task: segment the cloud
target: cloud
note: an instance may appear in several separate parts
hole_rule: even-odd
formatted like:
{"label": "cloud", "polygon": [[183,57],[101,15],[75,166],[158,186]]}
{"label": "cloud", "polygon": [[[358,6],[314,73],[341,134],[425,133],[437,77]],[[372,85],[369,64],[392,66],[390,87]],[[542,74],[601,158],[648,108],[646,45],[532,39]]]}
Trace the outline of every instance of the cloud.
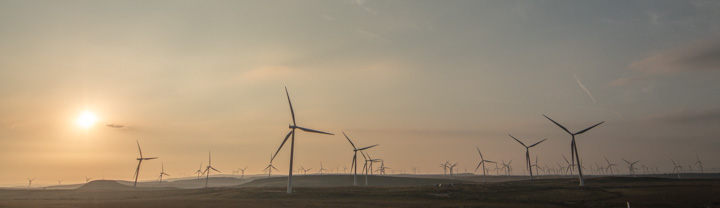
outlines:
{"label": "cloud", "polygon": [[367,1],[365,0],[356,0],[355,3],[358,6],[364,9],[365,11],[374,15],[378,15],[378,11],[372,8],[367,6]]}
{"label": "cloud", "polygon": [[594,104],[597,104],[595,99],[587,88],[582,84],[577,76],[573,73],[573,75],[576,81],[579,85],[589,96],[592,100]]}
{"label": "cloud", "polygon": [[360,35],[369,39],[371,39],[379,41],[379,42],[389,44],[387,43],[392,43],[392,41],[380,35],[363,30],[359,29],[356,29],[356,33]]}
{"label": "cloud", "polygon": [[624,85],[655,76],[662,75],[669,75],[677,73],[695,71],[720,70],[720,37],[715,37],[706,39],[656,53],[640,60],[632,62],[628,67],[631,71],[626,75],[609,84],[614,86]]}
{"label": "cloud", "polygon": [[111,128],[118,129],[128,129],[130,128],[125,125],[120,124],[116,124],[110,123],[111,124],[106,124],[106,126]]}
{"label": "cloud", "polygon": [[664,123],[677,124],[695,124],[699,123],[710,124],[715,124],[720,123],[720,106],[715,108],[703,109],[682,109],[672,112],[664,114],[653,116],[648,119]]}

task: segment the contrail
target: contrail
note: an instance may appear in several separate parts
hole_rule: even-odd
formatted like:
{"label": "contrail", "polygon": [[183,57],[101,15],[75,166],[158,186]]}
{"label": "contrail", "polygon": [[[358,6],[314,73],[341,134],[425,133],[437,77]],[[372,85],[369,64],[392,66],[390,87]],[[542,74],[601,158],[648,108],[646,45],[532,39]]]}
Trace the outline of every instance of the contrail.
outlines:
{"label": "contrail", "polygon": [[573,73],[573,75],[575,79],[579,85],[589,96],[592,100],[594,104],[597,104],[595,99],[590,92],[580,81],[577,76]]}

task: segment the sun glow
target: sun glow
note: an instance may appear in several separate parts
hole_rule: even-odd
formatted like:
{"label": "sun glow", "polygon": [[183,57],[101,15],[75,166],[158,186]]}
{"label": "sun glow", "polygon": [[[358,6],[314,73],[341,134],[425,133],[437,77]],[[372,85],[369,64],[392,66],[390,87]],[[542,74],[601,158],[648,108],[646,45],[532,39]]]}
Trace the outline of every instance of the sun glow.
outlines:
{"label": "sun glow", "polygon": [[96,115],[91,112],[87,111],[85,111],[77,118],[76,123],[80,126],[84,128],[88,128],[95,124],[97,120],[97,119]]}

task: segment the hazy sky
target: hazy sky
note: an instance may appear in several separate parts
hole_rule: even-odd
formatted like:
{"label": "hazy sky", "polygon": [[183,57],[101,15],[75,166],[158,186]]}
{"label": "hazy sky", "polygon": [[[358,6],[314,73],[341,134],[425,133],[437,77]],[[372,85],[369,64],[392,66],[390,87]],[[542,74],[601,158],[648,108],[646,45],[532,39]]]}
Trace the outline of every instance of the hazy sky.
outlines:
{"label": "hazy sky", "polygon": [[[530,151],[532,156],[539,155],[540,164],[554,165],[569,153],[570,136],[543,117],[544,113],[575,132],[601,121],[606,123],[578,137],[579,154],[588,167],[604,161],[605,155],[625,172],[621,157],[669,171],[672,159],[686,166],[700,156],[707,170],[720,166],[720,32],[720,2],[716,1],[457,1],[18,1],[2,0],[0,8],[0,186],[26,184],[26,177],[38,177],[34,184],[52,184],[63,178],[66,183],[83,182],[85,177],[131,180],[137,161],[136,139],[142,144],[144,155],[161,157],[142,164],[141,181],[157,178],[162,161],[171,177],[193,174],[200,164],[206,165],[208,150],[213,152],[213,166],[225,173],[248,165],[247,175],[261,173],[288,130],[291,118],[283,87],[288,86],[299,126],[337,133],[333,136],[297,132],[295,167],[349,168],[353,149],[341,135],[343,130],[360,146],[381,144],[369,152],[397,172],[417,166],[421,172],[441,173],[438,164],[447,160],[460,163],[461,172],[474,170],[479,158],[475,149],[477,145],[489,161],[513,160],[516,175],[523,172],[524,148],[508,137],[509,133],[528,143],[550,138]],[[86,130],[74,122],[84,110],[97,114],[99,122]],[[274,163],[286,175],[290,152],[286,147]]]}

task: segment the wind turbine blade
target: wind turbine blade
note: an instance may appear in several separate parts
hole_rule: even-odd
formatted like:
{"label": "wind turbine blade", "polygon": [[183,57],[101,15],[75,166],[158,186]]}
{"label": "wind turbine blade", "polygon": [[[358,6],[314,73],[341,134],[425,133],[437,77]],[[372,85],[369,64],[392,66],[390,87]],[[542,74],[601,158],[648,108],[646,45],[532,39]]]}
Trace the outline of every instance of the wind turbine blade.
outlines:
{"label": "wind turbine blade", "polygon": [[368,159],[363,151],[361,151],[361,154],[365,160],[366,162]]}
{"label": "wind turbine blade", "polygon": [[302,127],[296,126],[298,128],[302,130],[307,132],[318,133],[323,134],[334,135],[334,134],[321,131],[310,129]]}
{"label": "wind turbine blade", "polygon": [[483,160],[486,162],[491,163],[498,163],[496,162],[487,160]]}
{"label": "wind turbine blade", "polygon": [[139,142],[140,141],[136,140],[137,145],[139,150],[140,158],[144,157],[142,156],[142,152],[140,147]]}
{"label": "wind turbine blade", "polygon": [[348,141],[349,141],[353,148],[354,149],[356,150],[357,149],[355,145],[354,144],[344,132],[342,132],[342,133]]}
{"label": "wind turbine blade", "polygon": [[572,134],[569,130],[560,124],[553,120],[547,116],[543,114],[543,116],[547,118],[549,120],[554,123],[565,131],[570,134]]}
{"label": "wind turbine blade", "polygon": [[288,100],[290,108],[292,118],[293,122],[293,126],[297,125],[296,124],[294,112],[290,99],[288,89],[287,91],[287,87],[285,87],[286,93]]}
{"label": "wind turbine blade", "polygon": [[481,158],[481,160],[485,161],[484,160],[484,159],[479,149],[480,148],[476,146],[476,148]]}
{"label": "wind turbine blade", "polygon": [[604,123],[606,121],[603,121],[599,123],[589,127],[574,134],[577,135],[581,134],[599,125]]}
{"label": "wind turbine blade", "polygon": [[671,160],[675,167],[676,166],[678,165],[674,162],[675,161],[671,159]]}
{"label": "wind turbine blade", "polygon": [[631,163],[623,158],[621,158],[622,160],[629,164]]}
{"label": "wind turbine blade", "polygon": [[369,146],[358,149],[356,150],[364,150],[380,145],[378,144],[370,146]]}
{"label": "wind turbine blade", "polygon": [[482,162],[478,163],[477,167],[476,167],[475,171],[477,171],[484,161],[480,161]]}
{"label": "wind turbine blade", "polygon": [[277,171],[280,171],[274,167],[274,166],[271,166],[271,168]]}
{"label": "wind turbine blade", "polygon": [[143,160],[147,160],[158,159],[158,157],[154,157],[150,158],[142,158]]}
{"label": "wind turbine blade", "polygon": [[527,147],[524,143],[520,141],[516,138],[513,136],[509,134],[508,135],[514,139],[514,140],[518,142],[525,147]]}
{"label": "wind turbine blade", "polygon": [[545,141],[546,140],[548,139],[544,139],[536,143],[529,146],[527,147],[529,148],[533,147]]}
{"label": "wind turbine blade", "polygon": [[214,170],[220,173],[222,172],[218,170],[213,167],[210,167],[210,169]]}
{"label": "wind turbine blade", "polygon": [[287,141],[293,132],[294,131],[290,131],[286,136],[285,138],[274,155],[271,158],[271,162],[272,162],[281,149]]}

